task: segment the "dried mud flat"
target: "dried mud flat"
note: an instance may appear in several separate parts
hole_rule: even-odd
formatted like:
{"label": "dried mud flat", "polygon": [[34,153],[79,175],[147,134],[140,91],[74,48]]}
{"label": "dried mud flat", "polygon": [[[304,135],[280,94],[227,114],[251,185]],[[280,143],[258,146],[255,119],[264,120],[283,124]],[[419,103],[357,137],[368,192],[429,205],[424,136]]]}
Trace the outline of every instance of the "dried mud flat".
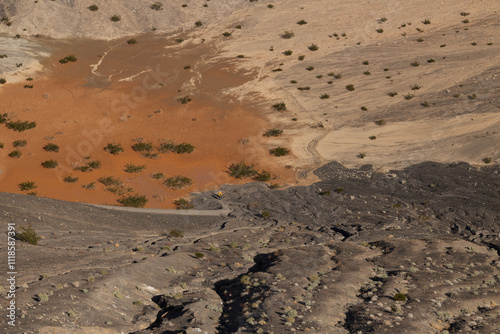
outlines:
{"label": "dried mud flat", "polygon": [[[31,221],[41,239],[37,246],[18,241],[18,287],[16,291],[19,332],[30,333],[353,333],[499,333],[500,261],[499,257],[500,179],[498,167],[478,169],[464,163],[448,165],[424,163],[403,170],[380,173],[367,166],[354,171],[332,162],[316,171],[321,181],[312,185],[273,190],[260,183],[225,187],[226,195],[222,200],[213,199],[210,192],[194,195],[195,209],[186,216],[119,211],[48,199],[11,194],[1,194],[2,221],[16,222],[17,228]],[[228,216],[202,216],[204,209],[218,210],[223,206],[232,210]],[[2,319],[3,332],[15,334]]]}

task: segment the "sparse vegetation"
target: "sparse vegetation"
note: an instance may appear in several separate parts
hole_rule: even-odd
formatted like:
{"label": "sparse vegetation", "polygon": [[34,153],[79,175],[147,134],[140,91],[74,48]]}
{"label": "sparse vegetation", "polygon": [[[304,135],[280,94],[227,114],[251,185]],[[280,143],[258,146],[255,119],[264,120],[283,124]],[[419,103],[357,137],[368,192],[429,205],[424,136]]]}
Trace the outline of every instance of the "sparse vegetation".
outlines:
{"label": "sparse vegetation", "polygon": [[182,230],[174,229],[170,231],[169,234],[170,237],[179,238],[183,238],[184,236],[184,234]]}
{"label": "sparse vegetation", "polygon": [[35,121],[31,122],[27,121],[12,121],[6,123],[6,127],[15,131],[22,132],[36,127],[36,123]]}
{"label": "sparse vegetation", "polygon": [[15,150],[11,152],[8,155],[9,157],[14,158],[20,158],[22,156],[22,152],[18,150]]}
{"label": "sparse vegetation", "polygon": [[386,125],[386,121],[384,120],[378,120],[374,122],[376,123],[374,124],[381,126]]}
{"label": "sparse vegetation", "polygon": [[171,177],[166,179],[163,183],[166,186],[174,190],[175,190],[183,188],[192,184],[192,180],[189,178],[184,176],[178,175],[177,176]]}
{"label": "sparse vegetation", "polygon": [[407,298],[405,294],[399,292],[394,295],[394,300],[397,301],[403,301],[403,302],[407,300]]}
{"label": "sparse vegetation", "polygon": [[421,64],[417,61],[412,62],[410,65],[416,67],[417,67]]}
{"label": "sparse vegetation", "polygon": [[63,178],[63,181],[67,183],[74,183],[78,182],[79,178],[77,177],[67,176]]}
{"label": "sparse vegetation", "polygon": [[314,70],[314,66],[310,66],[306,67],[306,70],[310,71]]}
{"label": "sparse vegetation", "polygon": [[195,22],[195,26],[198,27],[202,26],[202,21],[199,20]]}
{"label": "sparse vegetation", "polygon": [[[177,200],[175,200],[174,203],[177,207],[177,209],[183,210],[187,210],[195,208],[194,207],[194,205],[189,201],[183,198]],[[170,234],[172,237],[172,232]]]}
{"label": "sparse vegetation", "polygon": [[355,89],[354,85],[350,84],[346,86],[346,89],[349,91],[354,91]]}
{"label": "sparse vegetation", "polygon": [[276,128],[272,128],[274,129],[268,129],[263,135],[263,136],[270,137],[276,137],[282,134],[283,132],[284,131]]}
{"label": "sparse vegetation", "polygon": [[57,167],[59,165],[58,162],[52,159],[42,162],[42,167],[49,169],[53,169]]}
{"label": "sparse vegetation", "polygon": [[328,99],[330,96],[328,94],[324,94],[320,96],[320,99]]}
{"label": "sparse vegetation", "polygon": [[46,151],[49,152],[55,152],[55,153],[59,152],[59,146],[53,143],[48,143],[42,148]]}
{"label": "sparse vegetation", "polygon": [[286,39],[290,39],[294,37],[296,35],[292,32],[294,31],[285,31],[282,35],[281,33],[281,38]]}
{"label": "sparse vegetation", "polygon": [[299,91],[310,90],[310,87],[308,86],[304,86],[306,87],[299,87],[297,88]]}
{"label": "sparse vegetation", "polygon": [[16,235],[16,239],[33,245],[37,245],[39,240],[41,239],[41,238],[37,236],[36,231],[32,228],[31,223],[26,227],[27,226],[20,226],[19,229],[22,232],[17,232]]}
{"label": "sparse vegetation", "polygon": [[407,100],[409,100],[413,98],[414,96],[415,95],[409,93],[405,95],[404,94],[404,98]]}
{"label": "sparse vegetation", "polygon": [[132,145],[132,149],[137,152],[148,152],[152,150],[153,150],[154,147],[152,143],[150,142],[144,142],[140,141]]}
{"label": "sparse vegetation", "polygon": [[273,107],[275,110],[279,111],[283,111],[287,110],[286,106],[284,102],[279,102],[281,103],[274,104]]}
{"label": "sparse vegetation", "polygon": [[374,140],[378,138],[375,136],[370,136],[369,138],[370,140]]}
{"label": "sparse vegetation", "polygon": [[97,5],[93,4],[88,7],[87,8],[91,11],[97,11],[99,8]]}
{"label": "sparse vegetation", "polygon": [[31,181],[27,181],[25,182],[19,183],[18,186],[21,191],[27,191],[32,190],[37,188],[35,182]]}
{"label": "sparse vegetation", "polygon": [[255,169],[253,163],[252,165],[248,165],[243,161],[240,162],[231,164],[228,168],[228,172],[230,176],[237,178],[251,177],[255,176],[258,172]]}
{"label": "sparse vegetation", "polygon": [[319,50],[319,47],[315,44],[314,43],[309,46],[308,47],[309,50],[311,51],[315,51]]}
{"label": "sparse vegetation", "polygon": [[64,64],[68,63],[69,62],[76,62],[77,60],[77,58],[73,55],[69,55],[59,60],[59,63]]}
{"label": "sparse vegetation", "polygon": [[186,94],[186,96],[178,98],[178,101],[182,104],[186,104],[192,101],[192,99],[188,96]]}
{"label": "sparse vegetation", "polygon": [[132,38],[128,40],[127,39],[127,43],[130,45],[135,44],[137,44],[137,40],[133,38]]}
{"label": "sparse vegetation", "polygon": [[5,78],[0,78],[0,84],[5,84],[7,82]]}
{"label": "sparse vegetation", "polygon": [[364,65],[369,65],[369,61],[366,60],[361,63]]}
{"label": "sparse vegetation", "polygon": [[115,144],[114,142],[112,143],[108,143],[106,147],[103,149],[107,152],[114,155],[117,155],[125,150],[123,148],[121,145],[122,144]]}
{"label": "sparse vegetation", "polygon": [[14,148],[21,147],[25,147],[27,145],[27,141],[25,140],[18,140],[14,141],[12,145],[13,145]]}
{"label": "sparse vegetation", "polygon": [[483,162],[486,164],[488,164],[492,162],[492,158],[490,157],[486,157],[482,159],[482,163]]}
{"label": "sparse vegetation", "polygon": [[259,181],[264,182],[269,181],[271,178],[271,174],[268,172],[264,170],[263,171],[256,174],[253,178],[255,181]]}
{"label": "sparse vegetation", "polygon": [[277,147],[275,148],[274,148],[269,151],[271,155],[273,155],[277,157],[284,156],[288,155],[290,153],[289,150],[283,147]]}
{"label": "sparse vegetation", "polygon": [[299,61],[303,61],[305,59],[305,55],[302,55],[298,57],[298,59]]}
{"label": "sparse vegetation", "polygon": [[141,165],[127,164],[125,167],[124,171],[128,173],[137,173],[142,172],[145,168],[146,167],[145,165]]}
{"label": "sparse vegetation", "polygon": [[148,200],[146,196],[142,195],[134,194],[136,195],[126,196],[128,197],[123,197],[117,200],[117,202],[127,207],[143,207],[147,204]]}
{"label": "sparse vegetation", "polygon": [[232,35],[230,32],[225,32],[222,34],[224,37],[228,37]]}
{"label": "sparse vegetation", "polygon": [[119,22],[121,20],[121,16],[117,15],[114,15],[110,17],[110,20],[113,22]]}
{"label": "sparse vegetation", "polygon": [[398,95],[398,93],[394,91],[390,91],[392,92],[388,92],[387,95],[389,95],[391,97],[396,97],[394,96]]}
{"label": "sparse vegetation", "polygon": [[293,54],[293,51],[291,50],[287,50],[282,53],[286,56],[289,56]]}
{"label": "sparse vegetation", "polygon": [[304,25],[308,23],[304,20],[301,20],[296,23],[299,25]]}
{"label": "sparse vegetation", "polygon": [[160,2],[156,2],[154,3],[149,7],[153,10],[160,11],[158,10],[163,10],[163,4]]}

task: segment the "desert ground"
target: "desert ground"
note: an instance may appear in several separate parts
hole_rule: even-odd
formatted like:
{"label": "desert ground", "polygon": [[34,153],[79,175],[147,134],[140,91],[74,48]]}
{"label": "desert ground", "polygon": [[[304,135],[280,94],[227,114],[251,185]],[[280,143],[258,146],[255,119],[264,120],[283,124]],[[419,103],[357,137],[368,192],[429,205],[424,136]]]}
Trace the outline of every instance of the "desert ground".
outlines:
{"label": "desert ground", "polygon": [[[4,316],[1,322],[5,333],[442,333],[499,333],[499,265],[500,53],[500,4],[497,0],[375,1],[217,1],[4,1],[0,1],[0,199],[2,224],[15,223],[17,234],[18,273],[16,278],[18,328],[9,327]],[[0,293],[5,298],[10,287],[1,282]],[[0,250],[7,252],[7,239],[0,240]],[[225,192],[221,200],[213,195],[220,189]],[[26,229],[37,235],[22,239]]]}

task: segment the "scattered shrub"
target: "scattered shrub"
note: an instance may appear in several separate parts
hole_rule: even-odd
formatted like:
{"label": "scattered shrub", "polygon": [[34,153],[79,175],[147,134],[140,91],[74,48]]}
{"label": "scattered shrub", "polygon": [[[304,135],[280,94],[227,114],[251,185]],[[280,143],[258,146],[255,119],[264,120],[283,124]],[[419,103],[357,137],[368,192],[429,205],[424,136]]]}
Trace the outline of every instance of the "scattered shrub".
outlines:
{"label": "scattered shrub", "polygon": [[18,147],[25,147],[27,145],[27,141],[25,140],[17,140],[13,142],[13,147],[17,148]]}
{"label": "scattered shrub", "polygon": [[427,101],[423,101],[425,102],[421,103],[421,106],[425,107],[429,107],[430,105]]}
{"label": "scattered shrub", "polygon": [[330,96],[328,94],[324,94],[320,96],[320,99],[328,99]]}
{"label": "scattered shrub", "polygon": [[264,182],[269,181],[271,178],[271,174],[268,172],[264,170],[263,171],[256,174],[253,178],[254,180]]}
{"label": "scattered shrub", "polygon": [[119,22],[121,20],[121,16],[117,15],[114,15],[110,17],[110,20],[113,22]]}
{"label": "scattered shrub", "polygon": [[14,158],[20,158],[22,156],[22,152],[18,150],[15,150],[11,152],[8,155],[9,157]]}
{"label": "scattered shrub", "polygon": [[128,173],[137,173],[142,172],[145,168],[146,167],[145,165],[141,165],[127,164],[125,167],[124,171]]}
{"label": "scattered shrub", "polygon": [[37,187],[35,183],[36,182],[31,181],[28,181],[20,183],[19,182],[18,186],[21,191],[26,191],[36,189]]}
{"label": "scattered shrub", "polygon": [[310,44],[312,45],[308,46],[308,49],[311,51],[315,51],[319,50],[319,47],[315,44]]}
{"label": "scattered shrub", "polygon": [[368,110],[367,107],[363,106],[360,108],[360,109],[364,111],[367,111]]}
{"label": "scattered shrub", "polygon": [[381,126],[386,125],[386,121],[384,120],[378,120],[374,122],[376,123],[374,124]]}
{"label": "scattered shrub", "polygon": [[198,27],[202,26],[202,22],[199,20],[195,22],[195,26]]}
{"label": "scattered shrub", "polygon": [[274,148],[269,151],[270,153],[271,154],[278,157],[283,156],[285,156],[289,154],[289,150],[285,148],[281,147],[278,147]]}
{"label": "scattered shrub", "polygon": [[282,35],[281,33],[281,38],[286,39],[290,39],[294,37],[296,35],[292,32],[294,31],[285,31]]}
{"label": "scattered shrub", "polygon": [[365,156],[366,158],[366,154],[364,153],[358,153],[357,157],[363,159],[364,159]]}
{"label": "scattered shrub", "polygon": [[37,236],[36,232],[29,223],[28,227],[22,226],[20,226],[21,233],[17,232],[15,237],[16,239],[24,242],[28,242],[29,244],[36,245],[38,244],[38,242],[41,238]]}
{"label": "scattered shrub", "polygon": [[96,185],[95,182],[93,182],[86,184],[82,185],[82,189],[83,188],[88,190],[95,189]]}
{"label": "scattered shrub", "polygon": [[41,166],[48,169],[52,169],[57,167],[58,166],[58,162],[52,159],[42,162]]}
{"label": "scattered shrub", "polygon": [[314,66],[310,66],[306,67],[306,70],[310,71],[314,70]]}
{"label": "scattered shrub", "polygon": [[175,38],[175,42],[180,43],[181,43],[185,40],[181,38],[177,38],[176,40]]}
{"label": "scattered shrub", "polygon": [[394,295],[394,300],[397,301],[406,301],[407,299],[406,295],[402,293],[399,293],[399,292]]}
{"label": "scattered shrub", "polygon": [[275,110],[279,111],[283,111],[287,110],[286,106],[284,102],[279,102],[281,103],[274,104],[273,107]]}
{"label": "scattered shrub", "polygon": [[69,183],[74,183],[78,182],[79,178],[77,177],[67,176],[63,178],[63,181]]}
{"label": "scattered shrub", "polygon": [[141,142],[138,142],[133,145],[132,144],[132,149],[137,152],[142,152],[147,151],[147,152],[151,151],[154,147],[152,143],[150,142],[145,142],[139,141]]}
{"label": "scattered shrub", "polygon": [[[194,207],[194,205],[189,201],[183,198],[177,200],[175,200],[174,203],[177,207],[177,209],[183,210],[187,210],[195,208]],[[170,233],[171,237],[172,235],[172,230]],[[179,236],[182,237],[183,235]]]}
{"label": "scattered shrub", "polygon": [[488,164],[492,162],[492,158],[490,157],[486,157],[481,160],[486,164]]}
{"label": "scattered shrub", "polygon": [[355,89],[354,85],[350,84],[346,86],[346,89],[349,91],[354,91]]}
{"label": "scattered shrub", "polygon": [[254,176],[258,173],[255,169],[253,163],[252,165],[248,165],[243,161],[240,162],[231,164],[228,168],[228,172],[230,176],[237,178],[252,177]]}
{"label": "scattered shrub", "polygon": [[158,10],[163,10],[163,4],[160,2],[156,2],[154,3],[149,7],[153,10],[160,11]]}
{"label": "scattered shrub", "polygon": [[390,92],[387,93],[387,95],[391,96],[389,97],[393,97],[397,95],[398,95],[398,93],[394,91]]}
{"label": "scattered shrub", "polygon": [[131,45],[133,44],[137,44],[137,40],[133,38],[128,40],[127,39],[127,43]]}
{"label": "scattered shrub", "polygon": [[425,19],[425,20],[421,22],[426,25],[431,24],[431,21],[429,19]]}
{"label": "scattered shrub", "polygon": [[381,29],[376,29],[376,32],[379,33],[383,33],[384,30],[380,28]]}
{"label": "scattered shrub", "polygon": [[422,87],[417,84],[415,84],[411,86],[411,89],[414,90],[418,90]]}
{"label": "scattered shrub", "polygon": [[466,12],[461,12],[460,15],[463,16],[467,16],[471,14],[467,12]]}
{"label": "scattered shrub", "polygon": [[371,72],[370,71],[366,71],[362,73],[365,75],[371,75]]}
{"label": "scattered shrub", "polygon": [[287,50],[283,52],[284,55],[289,56],[293,54],[293,51],[291,50]]}
{"label": "scattered shrub", "polygon": [[205,255],[203,253],[199,252],[195,252],[194,254],[195,258],[199,259],[203,259]]}
{"label": "scattered shrub", "polygon": [[364,65],[369,65],[369,61],[366,60],[361,63]]}
{"label": "scattered shrub", "polygon": [[276,128],[272,128],[274,129],[268,129],[263,135],[263,136],[270,137],[276,137],[282,134],[283,132],[284,131]]}
{"label": "scattered shrub", "polygon": [[193,100],[190,97],[186,95],[186,96],[179,98],[178,97],[178,101],[182,104],[186,104],[190,102],[191,101]]}
{"label": "scattered shrub", "polygon": [[465,24],[467,24],[471,22],[467,19],[466,19],[461,22]]}
{"label": "scattered shrub", "polygon": [[169,232],[169,236],[177,238],[183,238],[184,234],[182,230],[174,229]]}
{"label": "scattered shrub", "polygon": [[142,195],[135,194],[130,196],[124,197],[117,200],[117,202],[127,207],[143,207],[147,204],[148,200],[146,196]]}
{"label": "scattered shrub", "polygon": [[170,188],[175,190],[183,188],[192,184],[192,180],[190,178],[179,175],[172,177],[166,179],[163,183],[166,186]]}
{"label": "scattered shrub", "polygon": [[87,8],[91,11],[97,11],[99,8],[97,5],[93,4],[88,7]]}
{"label": "scattered shrub", "polygon": [[374,140],[378,137],[374,136],[370,136],[369,138],[370,140]]}
{"label": "scattered shrub", "polygon": [[306,87],[299,87],[297,88],[299,91],[310,90],[310,87],[308,86],[304,86]]}
{"label": "scattered shrub", "polygon": [[74,55],[70,55],[68,56],[67,56],[59,60],[59,61],[61,64],[65,64],[69,62],[76,62],[77,60],[77,59]]}
{"label": "scattered shrub", "polygon": [[6,83],[6,79],[4,78],[0,78],[0,84],[5,84]]}
{"label": "scattered shrub", "polygon": [[229,32],[225,32],[222,34],[224,37],[228,37],[231,36],[231,33]]}
{"label": "scattered shrub", "polygon": [[305,56],[303,55],[299,56],[298,59],[299,61],[303,61],[305,58]]}
{"label": "scattered shrub", "polygon": [[106,147],[104,149],[105,151],[114,155],[117,155],[125,150],[123,148],[121,145],[122,144],[115,144],[114,142],[112,143],[108,143]]}
{"label": "scattered shrub", "polygon": [[299,25],[303,25],[308,23],[304,20],[301,20],[296,23]]}
{"label": "scattered shrub", "polygon": [[421,64],[417,61],[415,61],[411,63],[411,66],[417,67]]}
{"label": "scattered shrub", "polygon": [[3,124],[7,122],[8,120],[8,114],[6,113],[2,114],[0,114],[0,124]]}
{"label": "scattered shrub", "polygon": [[414,96],[415,95],[409,93],[405,95],[404,94],[404,98],[407,100],[409,100],[413,98]]}
{"label": "scattered shrub", "polygon": [[35,121],[31,122],[27,121],[12,121],[6,123],[6,127],[15,131],[22,132],[36,127],[36,123]]}
{"label": "scattered shrub", "polygon": [[158,173],[156,173],[151,176],[154,179],[159,180],[164,178],[164,174],[160,172]]}

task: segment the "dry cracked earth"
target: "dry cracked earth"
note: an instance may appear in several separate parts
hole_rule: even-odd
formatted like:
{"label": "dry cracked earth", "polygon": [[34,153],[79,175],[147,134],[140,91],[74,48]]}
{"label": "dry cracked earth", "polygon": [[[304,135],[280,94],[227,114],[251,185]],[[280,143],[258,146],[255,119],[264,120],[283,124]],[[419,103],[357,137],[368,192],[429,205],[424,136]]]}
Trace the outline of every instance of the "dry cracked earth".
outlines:
{"label": "dry cracked earth", "polygon": [[[1,194],[2,221],[15,222],[18,229],[30,223],[41,238],[37,246],[17,241],[18,259],[17,295],[19,333],[428,333],[498,333],[500,329],[500,263],[499,259],[500,179],[498,166],[476,168],[466,163],[452,164],[423,163],[400,170],[380,174],[367,165],[357,169],[346,169],[334,162],[314,171],[322,179],[313,185],[271,190],[265,183],[254,182],[242,186],[226,185],[224,199],[218,200],[209,192],[194,194],[195,211],[186,211],[188,215],[130,212],[14,194]],[[230,214],[218,216],[203,216],[204,210],[217,210],[228,207]],[[2,318],[3,332],[16,334]],[[2,239],[2,252],[7,247]]]}

